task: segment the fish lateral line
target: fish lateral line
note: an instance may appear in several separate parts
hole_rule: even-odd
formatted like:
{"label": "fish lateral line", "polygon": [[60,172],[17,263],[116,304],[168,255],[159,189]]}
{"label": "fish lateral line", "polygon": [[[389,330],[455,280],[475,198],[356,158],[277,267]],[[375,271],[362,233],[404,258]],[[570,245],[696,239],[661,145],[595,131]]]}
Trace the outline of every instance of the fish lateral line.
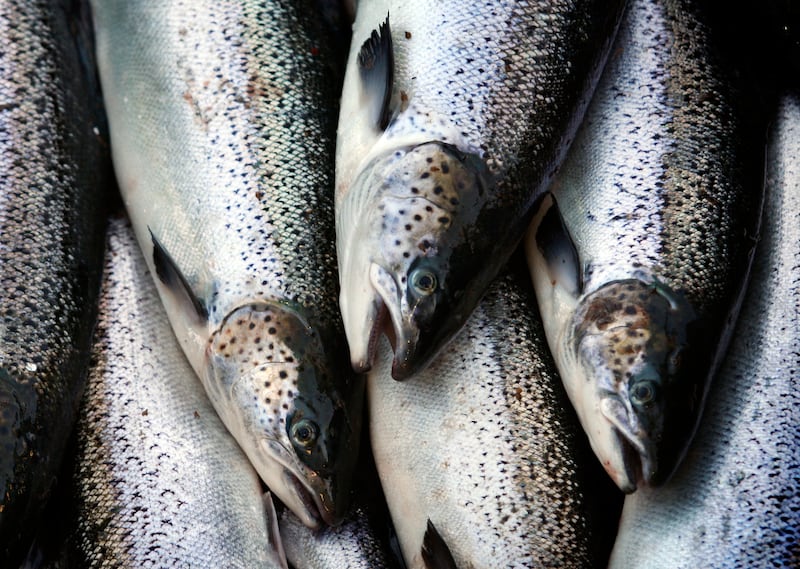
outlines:
{"label": "fish lateral line", "polygon": [[389,15],[387,11],[386,20],[363,42],[357,57],[357,61],[361,81],[369,98],[368,106],[372,124],[381,131],[385,130],[389,124],[390,114],[390,104],[394,81],[394,51],[389,20]]}
{"label": "fish lateral line", "polygon": [[153,247],[153,261],[156,273],[160,281],[174,294],[181,300],[183,304],[192,310],[188,311],[197,315],[200,320],[204,322],[208,320],[208,310],[205,305],[196,295],[176,263],[156,237],[148,225],[148,230],[150,234]]}

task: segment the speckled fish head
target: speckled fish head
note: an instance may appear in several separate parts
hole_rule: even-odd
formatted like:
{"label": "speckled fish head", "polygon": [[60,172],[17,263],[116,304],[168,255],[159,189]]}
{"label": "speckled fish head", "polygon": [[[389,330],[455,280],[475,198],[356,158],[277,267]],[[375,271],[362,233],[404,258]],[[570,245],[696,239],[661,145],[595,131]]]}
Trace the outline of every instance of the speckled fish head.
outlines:
{"label": "speckled fish head", "polygon": [[586,375],[581,388],[582,403],[576,408],[594,449],[610,476],[624,492],[633,492],[639,484],[656,485],[670,474],[682,456],[683,450],[693,431],[700,406],[692,387],[694,370],[686,357],[688,346],[688,330],[695,318],[694,312],[683,296],[656,282],[650,284],[633,279],[609,283],[587,296],[576,311],[574,346]]}
{"label": "speckled fish head", "polygon": [[340,224],[341,293],[341,306],[353,367],[360,372],[370,368],[379,334],[385,331],[393,344],[395,352],[392,374],[395,379],[405,379],[426,365],[443,345],[461,326],[479,299],[481,287],[474,287],[476,267],[480,265],[475,253],[483,237],[471,230],[486,194],[488,173],[482,160],[443,143],[431,142],[392,152],[375,159],[356,180],[347,199],[358,200],[359,206],[350,206],[359,213]]}
{"label": "speckled fish head", "polygon": [[345,401],[336,389],[333,375],[342,371],[333,369],[321,338],[295,311],[285,306],[262,302],[242,306],[228,315],[209,343],[209,363],[214,383],[215,408],[225,410],[220,414],[269,488],[309,527],[318,527],[321,520],[333,526],[340,522],[348,505],[349,489],[358,449],[360,402]]}

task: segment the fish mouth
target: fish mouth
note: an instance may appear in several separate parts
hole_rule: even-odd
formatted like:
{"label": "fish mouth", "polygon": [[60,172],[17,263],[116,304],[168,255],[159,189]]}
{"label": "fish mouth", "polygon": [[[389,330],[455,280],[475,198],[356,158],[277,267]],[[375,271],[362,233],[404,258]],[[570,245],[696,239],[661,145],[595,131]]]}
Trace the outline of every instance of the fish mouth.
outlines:
{"label": "fish mouth", "polygon": [[605,443],[600,445],[603,451],[598,453],[602,464],[608,474],[621,490],[626,493],[632,493],[640,486],[652,485],[657,469],[657,464],[654,450],[648,439],[631,426],[630,415],[625,405],[615,396],[602,397],[600,411],[608,426],[608,431]]}
{"label": "fish mouth", "polygon": [[319,529],[324,521],[329,525],[336,525],[336,520],[333,515],[324,505],[320,495],[315,492],[290,470],[284,469],[284,480],[285,484],[302,508],[299,512],[297,508],[291,508],[298,516],[304,525],[312,529]]}
{"label": "fish mouth", "polygon": [[349,348],[352,368],[357,373],[365,373],[371,370],[381,335],[384,331],[388,312],[381,296],[373,291],[363,293],[355,303],[345,306],[345,296],[341,295],[342,314],[345,332]]}
{"label": "fish mouth", "polygon": [[380,317],[376,319],[372,332],[375,337],[379,337],[381,333],[385,334],[391,345],[394,355],[392,366],[392,377],[396,380],[405,380],[418,371],[423,363],[419,361],[417,348],[419,343],[420,331],[411,318],[412,311],[404,300],[400,287],[390,272],[377,263],[373,263],[370,269],[370,281],[380,300],[381,309]]}

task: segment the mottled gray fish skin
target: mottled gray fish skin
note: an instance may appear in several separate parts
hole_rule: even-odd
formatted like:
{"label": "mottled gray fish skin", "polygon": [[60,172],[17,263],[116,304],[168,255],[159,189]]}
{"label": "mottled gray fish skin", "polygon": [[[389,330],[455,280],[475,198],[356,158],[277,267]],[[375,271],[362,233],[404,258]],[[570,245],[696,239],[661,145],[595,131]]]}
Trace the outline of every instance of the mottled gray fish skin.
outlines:
{"label": "mottled gray fish skin", "polygon": [[330,47],[317,29],[313,1],[139,1],[95,0],[93,4],[97,35],[99,68],[109,114],[114,161],[123,197],[148,263],[162,270],[157,286],[179,340],[217,410],[271,490],[308,525],[337,522],[346,507],[349,483],[357,449],[363,384],[349,369],[339,313],[333,221],[333,146],[337,104]]}
{"label": "mottled gray fish skin", "polygon": [[[517,244],[529,222],[531,205],[545,187],[580,119],[612,40],[625,0],[495,1],[477,4],[434,0],[375,0],[358,2],[338,129],[336,169],[337,242],[341,287],[340,303],[354,368],[365,372],[372,364],[379,335],[386,326],[395,350],[393,376],[402,380],[421,370],[462,325]],[[364,81],[358,56],[363,44],[388,16],[395,63],[387,127],[383,131],[375,120],[377,103],[385,91],[374,77]],[[381,51],[376,61],[386,61]]]}
{"label": "mottled gray fish skin", "polygon": [[755,258],[752,277],[728,356],[709,393],[708,406],[687,458],[670,483],[658,489],[640,491],[626,498],[618,537],[611,562],[611,568],[681,568],[710,567],[787,568],[800,566],[800,398],[797,387],[800,376],[800,177],[800,98],[795,92],[782,100],[769,145],[767,189],[762,236]]}
{"label": "mottled gray fish skin", "polygon": [[77,567],[94,568],[188,567],[197,568],[286,568],[279,542],[272,542],[278,519],[270,520],[257,473],[218,417],[174,335],[128,220],[114,219],[110,225],[100,311],[92,353],[92,365],[78,423],[78,448],[74,478],[77,518],[74,522],[71,562]]}
{"label": "mottled gray fish skin", "polygon": [[288,561],[293,567],[305,569],[400,569],[385,546],[380,540],[364,506],[360,506],[351,510],[339,526],[324,528],[315,532],[304,526],[297,517],[287,510],[279,515],[279,525]]}
{"label": "mottled gray fish skin", "polygon": [[0,366],[0,566],[14,567],[24,554],[58,472],[84,384],[101,273],[104,217],[100,205],[100,194],[111,184],[109,159],[100,136],[100,97],[91,72],[90,50],[81,12],[69,1],[10,1],[0,4],[0,142]]}
{"label": "mottled gray fish skin", "polygon": [[[424,568],[421,550],[428,519],[432,521],[460,569],[510,567],[597,567],[605,565],[608,550],[596,542],[602,514],[591,509],[590,487],[583,475],[594,466],[600,481],[605,478],[587,445],[561,385],[546,345],[541,325],[534,316],[533,291],[523,266],[498,278],[459,334],[426,370],[402,384],[391,379],[389,358],[378,358],[368,377],[370,432],[375,461],[406,563],[410,569]],[[390,346],[383,341],[382,356],[388,352]]]}
{"label": "mottled gray fish skin", "polygon": [[[527,254],[548,339],[565,385],[598,458],[619,487],[629,493],[643,484],[662,484],[676,469],[695,430],[708,386],[727,345],[749,270],[760,217],[763,188],[764,131],[753,125],[744,93],[722,57],[699,2],[679,0],[631,0],[613,51],[580,130],[526,237]],[[560,222],[569,235],[559,234]]]}

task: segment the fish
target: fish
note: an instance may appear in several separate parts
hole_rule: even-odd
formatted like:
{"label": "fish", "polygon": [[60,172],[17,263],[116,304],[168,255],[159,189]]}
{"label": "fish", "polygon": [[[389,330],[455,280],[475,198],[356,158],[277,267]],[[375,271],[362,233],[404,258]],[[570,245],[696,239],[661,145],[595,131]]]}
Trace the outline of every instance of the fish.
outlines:
{"label": "fish", "polygon": [[[441,567],[478,568],[513,567],[601,567],[606,563],[613,539],[606,531],[616,526],[623,496],[597,464],[568,401],[546,345],[524,259],[516,256],[494,283],[459,334],[421,374],[402,383],[392,380],[390,358],[378,358],[367,379],[370,438],[377,468],[405,561],[409,569]],[[382,342],[382,354],[391,351],[387,341]]]}
{"label": "fish", "polygon": [[615,46],[574,143],[548,191],[540,201],[524,243],[547,338],[564,384],[598,458],[618,487],[629,494],[642,486],[663,484],[677,468],[696,429],[710,383],[727,347],[749,272],[759,228],[763,196],[765,125],[752,97],[727,59],[701,4],[692,0],[634,0],[630,1]]}
{"label": "fish", "polygon": [[542,0],[523,3],[500,1],[465,6],[459,2],[366,0],[358,3],[349,59],[342,92],[336,151],[336,234],[341,291],[340,303],[353,369],[364,373],[372,367],[380,337],[385,333],[394,347],[393,377],[402,381],[421,371],[461,327],[521,239],[531,219],[533,203],[544,190],[582,116],[619,22],[624,0],[572,0],[556,4]]}
{"label": "fish", "polygon": [[331,48],[318,24],[312,1],[142,1],[93,0],[100,78],[108,111],[113,159],[122,197],[176,336],[220,417],[246,453],[270,491],[310,527],[338,523],[346,511],[359,443],[364,381],[350,370],[338,303],[332,190],[337,98]]}
{"label": "fish", "polygon": [[0,566],[16,567],[26,554],[59,471],[88,371],[88,353],[100,284],[104,238],[104,196],[113,186],[100,94],[94,76],[91,45],[85,10],[72,1],[10,1],[0,4],[0,128],[0,334]]}
{"label": "fish", "polygon": [[70,566],[91,568],[114,567],[278,568],[288,569],[278,529],[277,516],[270,496],[264,497],[260,479],[242,450],[219,419],[173,332],[128,219],[119,216],[110,222],[99,316],[92,349],[92,364],[77,427],[77,449],[73,477],[75,513],[70,549]]}
{"label": "fish", "polygon": [[768,147],[766,200],[763,225],[748,290],[730,348],[719,375],[710,390],[708,406],[686,459],[669,484],[657,489],[644,489],[626,498],[610,568],[703,567],[796,567],[800,561],[800,400],[796,389],[800,373],[800,219],[800,96],[794,90],[783,95],[777,107]]}

